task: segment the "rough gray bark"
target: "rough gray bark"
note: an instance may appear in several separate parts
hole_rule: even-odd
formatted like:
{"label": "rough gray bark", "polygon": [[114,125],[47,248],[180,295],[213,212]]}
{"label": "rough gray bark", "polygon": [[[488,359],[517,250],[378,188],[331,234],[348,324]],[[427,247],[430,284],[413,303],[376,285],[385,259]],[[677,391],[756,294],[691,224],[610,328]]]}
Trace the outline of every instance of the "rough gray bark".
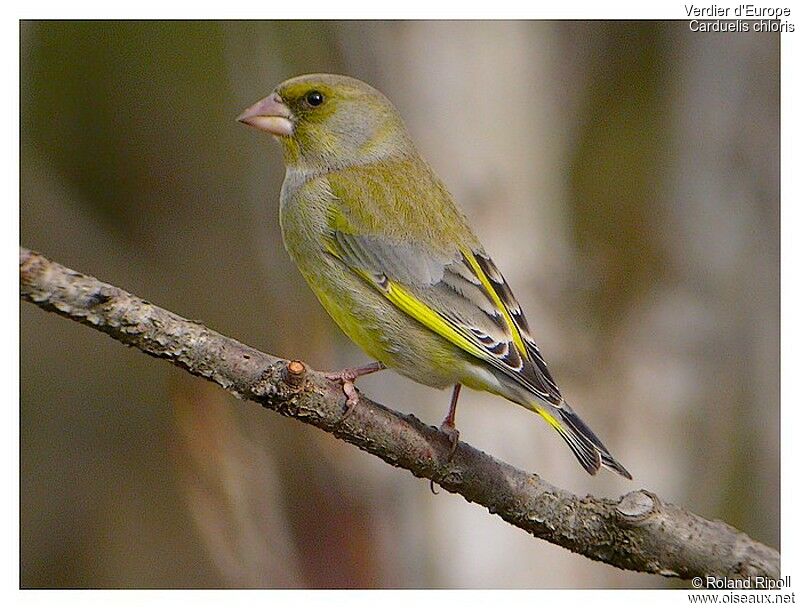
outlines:
{"label": "rough gray bark", "polygon": [[178,365],[194,375],[210,380],[240,398],[254,401],[281,414],[306,422],[421,478],[427,478],[535,536],[585,556],[624,569],[686,578],[713,576],[735,578],[758,576],[780,577],[780,554],[721,521],[711,521],[662,501],[646,490],[634,491],[618,500],[576,496],[496,459],[462,442],[449,462],[450,439],[412,416],[401,414],[361,396],[357,407],[343,420],[345,398],[341,386],[297,361],[287,361],[261,352],[147,302],[123,290],[67,268],[25,248],[20,248],[20,298],[99,330],[126,344]]}

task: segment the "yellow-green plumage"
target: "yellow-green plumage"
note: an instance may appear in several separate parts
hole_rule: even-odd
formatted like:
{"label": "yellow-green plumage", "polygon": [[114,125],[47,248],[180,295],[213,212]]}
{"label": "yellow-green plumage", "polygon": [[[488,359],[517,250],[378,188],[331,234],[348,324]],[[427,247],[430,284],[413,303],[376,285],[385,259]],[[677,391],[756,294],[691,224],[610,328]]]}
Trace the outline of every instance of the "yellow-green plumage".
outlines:
{"label": "yellow-green plumage", "polygon": [[280,199],[280,220],[285,247],[325,309],[345,333],[370,356],[420,383],[437,387],[463,384],[475,389],[491,391],[537,412],[564,437],[583,466],[592,474],[602,466],[631,477],[563,399],[534,342],[519,304],[440,180],[418,154],[397,111],[380,92],[352,78],[330,75],[307,75],[281,83],[271,95],[247,110],[240,120],[279,136],[287,169]]}
{"label": "yellow-green plumage", "polygon": [[[377,179],[362,167],[345,168],[305,180],[298,186],[288,179],[281,193],[280,221],[285,244],[288,252],[323,306],[344,332],[371,357],[419,382],[436,387],[449,386],[461,381],[464,354],[449,341],[434,333],[392,305],[384,296],[368,287],[363,277],[353,271],[330,253],[329,241],[332,229],[354,234],[381,234],[401,240],[397,224],[382,232],[379,225],[381,215],[401,218],[398,223],[404,223],[410,233],[420,237],[431,231],[422,214],[414,214],[398,200],[415,186],[408,180],[410,160],[401,162],[383,161],[379,163],[386,180]],[[444,222],[437,214],[431,213],[431,223]],[[446,251],[444,244],[436,243],[443,255]]]}

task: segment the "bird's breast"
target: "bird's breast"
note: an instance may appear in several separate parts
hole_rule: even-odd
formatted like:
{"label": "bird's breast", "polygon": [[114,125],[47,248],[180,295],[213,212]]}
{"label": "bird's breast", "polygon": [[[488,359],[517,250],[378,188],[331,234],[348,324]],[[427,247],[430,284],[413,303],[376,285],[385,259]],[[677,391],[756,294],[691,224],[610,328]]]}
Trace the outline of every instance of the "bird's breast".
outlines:
{"label": "bird's breast", "polygon": [[280,205],[280,224],[285,247],[295,263],[305,273],[313,268],[326,264],[324,244],[330,233],[329,218],[335,201],[324,179],[306,175],[298,171],[288,170],[281,190]]}

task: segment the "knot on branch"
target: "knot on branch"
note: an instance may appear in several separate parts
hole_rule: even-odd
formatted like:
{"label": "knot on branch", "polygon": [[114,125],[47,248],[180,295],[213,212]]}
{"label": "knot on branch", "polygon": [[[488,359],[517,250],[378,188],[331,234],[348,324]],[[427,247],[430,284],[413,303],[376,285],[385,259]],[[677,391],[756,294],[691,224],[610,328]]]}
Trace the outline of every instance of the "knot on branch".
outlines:
{"label": "knot on branch", "polygon": [[302,362],[298,360],[293,360],[286,362],[279,362],[265,368],[257,382],[252,386],[251,391],[254,399],[265,405],[269,405],[283,415],[297,418],[301,416],[297,409],[298,405],[295,397],[305,391],[309,368]]}
{"label": "knot on branch", "polygon": [[282,378],[287,385],[293,389],[297,389],[301,387],[306,374],[307,368],[304,363],[298,360],[292,360],[286,364],[282,374]]}
{"label": "knot on branch", "polygon": [[638,525],[653,515],[659,510],[661,503],[657,496],[649,491],[642,489],[627,494],[621,498],[616,507],[616,514],[621,521],[630,525]]}

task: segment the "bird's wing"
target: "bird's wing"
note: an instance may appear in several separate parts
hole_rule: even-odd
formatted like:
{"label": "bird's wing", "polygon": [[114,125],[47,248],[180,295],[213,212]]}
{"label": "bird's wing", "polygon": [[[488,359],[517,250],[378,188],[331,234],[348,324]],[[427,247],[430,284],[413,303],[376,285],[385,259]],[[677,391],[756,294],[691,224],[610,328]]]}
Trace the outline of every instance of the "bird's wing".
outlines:
{"label": "bird's wing", "polygon": [[460,348],[517,381],[544,402],[557,406],[562,402],[559,390],[530,334],[527,322],[517,301],[497,268],[485,253],[467,248],[455,248],[450,255],[431,254],[412,244],[393,241],[385,237],[372,235],[356,235],[336,229],[327,243],[327,250],[401,310]]}

